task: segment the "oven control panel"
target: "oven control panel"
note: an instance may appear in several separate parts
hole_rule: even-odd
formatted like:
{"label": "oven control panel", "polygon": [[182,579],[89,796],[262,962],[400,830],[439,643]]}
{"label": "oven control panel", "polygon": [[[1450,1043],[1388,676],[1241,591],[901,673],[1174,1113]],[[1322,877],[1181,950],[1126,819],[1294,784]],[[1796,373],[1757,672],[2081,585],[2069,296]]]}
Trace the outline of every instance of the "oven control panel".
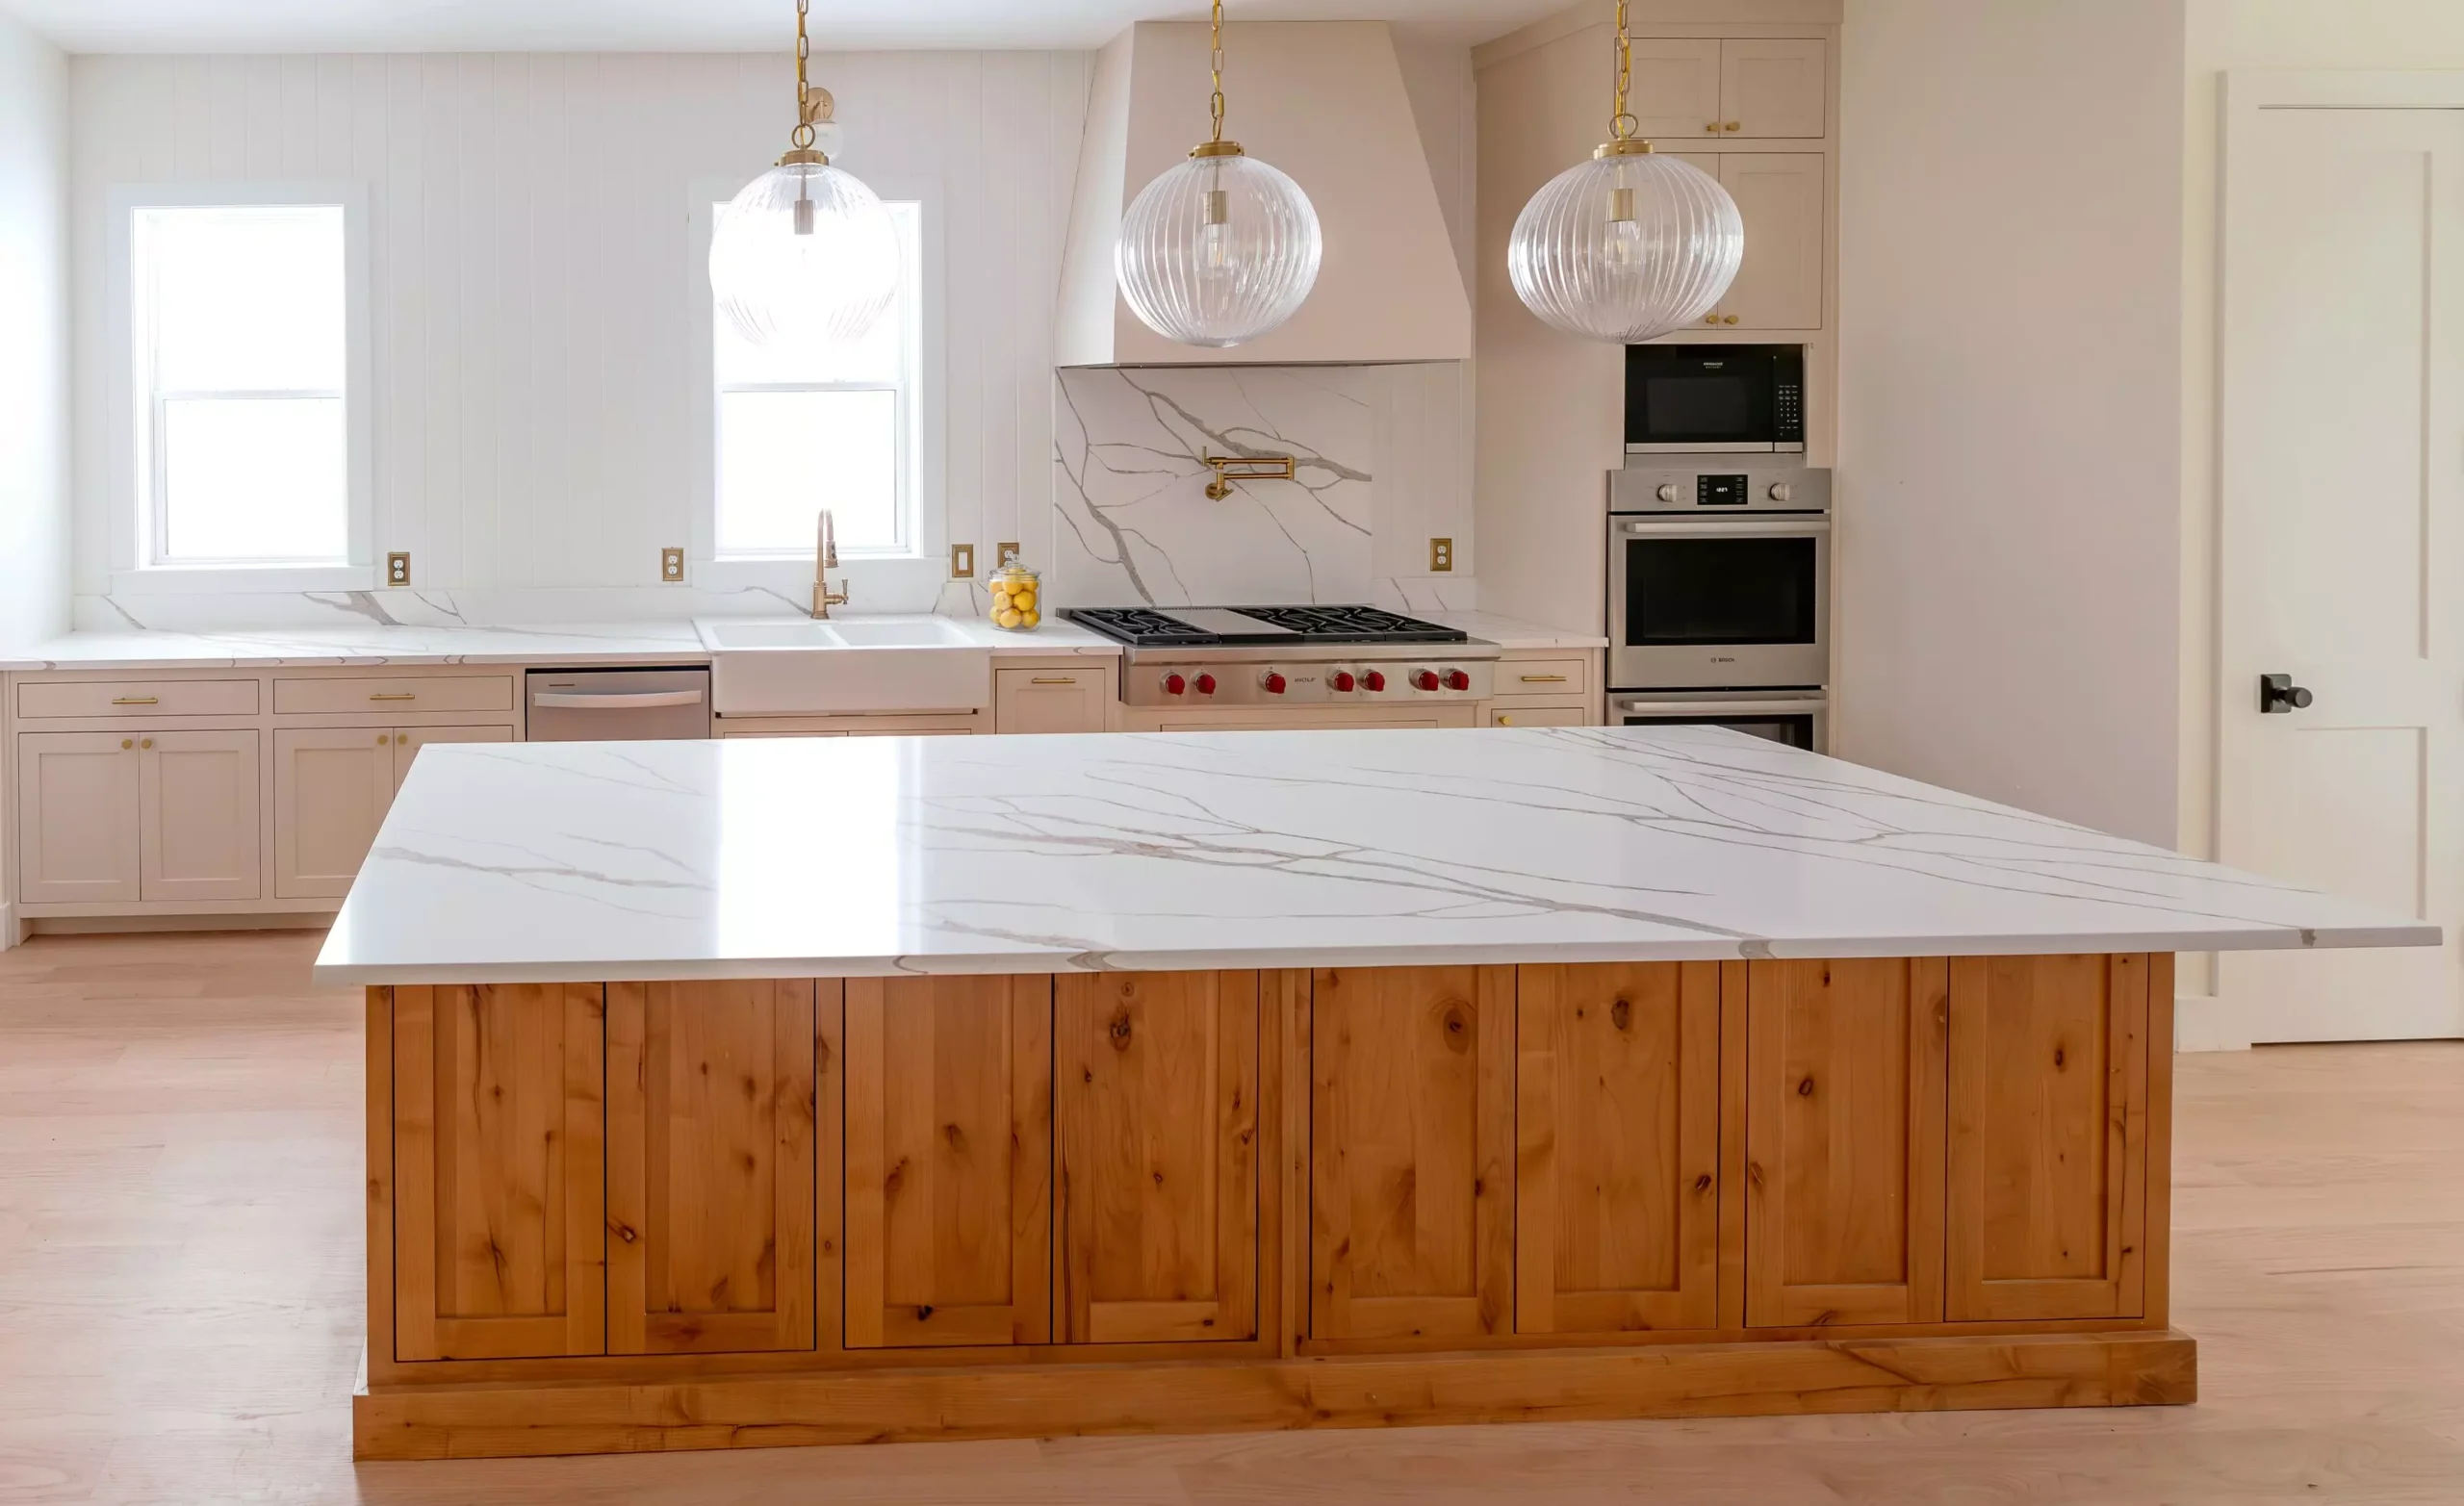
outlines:
{"label": "oven control panel", "polygon": [[1827,512],[1831,502],[1831,471],[1788,465],[1741,466],[1733,456],[1705,457],[1702,465],[1669,465],[1666,457],[1637,457],[1624,469],[1609,472],[1608,510],[1616,513]]}
{"label": "oven control panel", "polygon": [[1303,705],[1352,706],[1426,702],[1470,702],[1488,698],[1493,684],[1493,664],[1478,659],[1452,660],[1435,652],[1424,659],[1349,662],[1210,661],[1180,663],[1146,658],[1123,667],[1123,701],[1134,707]]}

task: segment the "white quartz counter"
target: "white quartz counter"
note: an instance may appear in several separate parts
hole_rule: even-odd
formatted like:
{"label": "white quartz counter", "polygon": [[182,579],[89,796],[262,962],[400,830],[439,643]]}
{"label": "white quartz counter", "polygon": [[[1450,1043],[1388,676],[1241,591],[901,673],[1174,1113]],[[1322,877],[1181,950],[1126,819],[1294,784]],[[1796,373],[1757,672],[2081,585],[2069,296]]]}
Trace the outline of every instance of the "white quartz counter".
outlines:
{"label": "white quartz counter", "polygon": [[[0,659],[0,671],[184,669],[462,664],[612,665],[706,663],[712,657],[690,622],[648,622],[474,627],[391,625],[372,623],[359,626],[189,632],[141,630],[71,633]],[[978,619],[949,620],[1003,655],[1118,654],[1118,645],[1070,624],[1053,621],[1029,633],[1004,632]]]}
{"label": "white quartz counter", "polygon": [[513,982],[1278,966],[2433,945],[2438,931],[2410,919],[1713,727],[1273,732],[977,738],[883,738],[674,743],[430,746],[414,767],[317,963],[319,983]]}

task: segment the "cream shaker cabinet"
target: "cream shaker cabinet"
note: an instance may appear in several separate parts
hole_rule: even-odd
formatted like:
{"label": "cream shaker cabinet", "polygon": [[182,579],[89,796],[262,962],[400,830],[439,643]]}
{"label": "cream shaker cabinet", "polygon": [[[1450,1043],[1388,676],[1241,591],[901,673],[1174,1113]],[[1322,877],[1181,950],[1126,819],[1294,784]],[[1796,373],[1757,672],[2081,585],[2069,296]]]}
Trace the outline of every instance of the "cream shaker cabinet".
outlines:
{"label": "cream shaker cabinet", "polygon": [[31,904],[253,900],[261,893],[258,733],[252,729],[193,731],[23,733],[17,743],[19,861],[22,901]]}
{"label": "cream shaker cabinet", "polygon": [[442,742],[508,742],[513,735],[509,727],[414,728],[284,728],[274,731],[274,890],[276,898],[333,898],[346,894],[374,838],[397,789],[422,746]]}
{"label": "cream shaker cabinet", "polygon": [[1818,38],[1634,38],[1630,45],[1631,70],[1630,108],[1637,121],[1636,135],[1671,146],[1685,140],[1817,139],[1828,135],[1828,62],[1826,42]]}
{"label": "cream shaker cabinet", "polygon": [[1746,250],[1737,274],[1715,313],[1723,327],[1769,330],[1812,330],[1824,327],[1825,157],[1818,153],[1733,153],[1720,157],[1717,175],[1737,205],[1746,232]]}
{"label": "cream shaker cabinet", "polygon": [[1073,669],[996,669],[994,729],[999,734],[1035,734],[1104,731],[1113,696],[1110,665],[1100,668]]}

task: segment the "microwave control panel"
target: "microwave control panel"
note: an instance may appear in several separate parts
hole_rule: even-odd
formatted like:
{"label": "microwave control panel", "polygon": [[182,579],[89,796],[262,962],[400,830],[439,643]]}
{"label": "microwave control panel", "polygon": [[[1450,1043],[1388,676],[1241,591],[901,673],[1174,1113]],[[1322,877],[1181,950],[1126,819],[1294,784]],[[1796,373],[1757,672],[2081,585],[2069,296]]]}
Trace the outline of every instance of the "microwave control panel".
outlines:
{"label": "microwave control panel", "polygon": [[1708,457],[1698,466],[1667,465],[1668,457],[1653,456],[1609,473],[1608,510],[1615,513],[1828,512],[1831,501],[1831,471],[1788,465],[1740,466],[1736,456]]}

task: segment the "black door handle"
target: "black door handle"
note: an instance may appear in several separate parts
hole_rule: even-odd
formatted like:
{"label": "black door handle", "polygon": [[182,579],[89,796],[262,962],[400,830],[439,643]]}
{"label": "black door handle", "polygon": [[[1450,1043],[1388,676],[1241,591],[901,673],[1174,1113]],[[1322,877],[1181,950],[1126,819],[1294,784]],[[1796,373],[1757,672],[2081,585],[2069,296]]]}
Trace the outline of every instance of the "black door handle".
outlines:
{"label": "black door handle", "polygon": [[2262,674],[2259,678],[2259,708],[2262,714],[2278,714],[2308,707],[2313,703],[2314,696],[2309,689],[2294,684],[2290,674]]}

